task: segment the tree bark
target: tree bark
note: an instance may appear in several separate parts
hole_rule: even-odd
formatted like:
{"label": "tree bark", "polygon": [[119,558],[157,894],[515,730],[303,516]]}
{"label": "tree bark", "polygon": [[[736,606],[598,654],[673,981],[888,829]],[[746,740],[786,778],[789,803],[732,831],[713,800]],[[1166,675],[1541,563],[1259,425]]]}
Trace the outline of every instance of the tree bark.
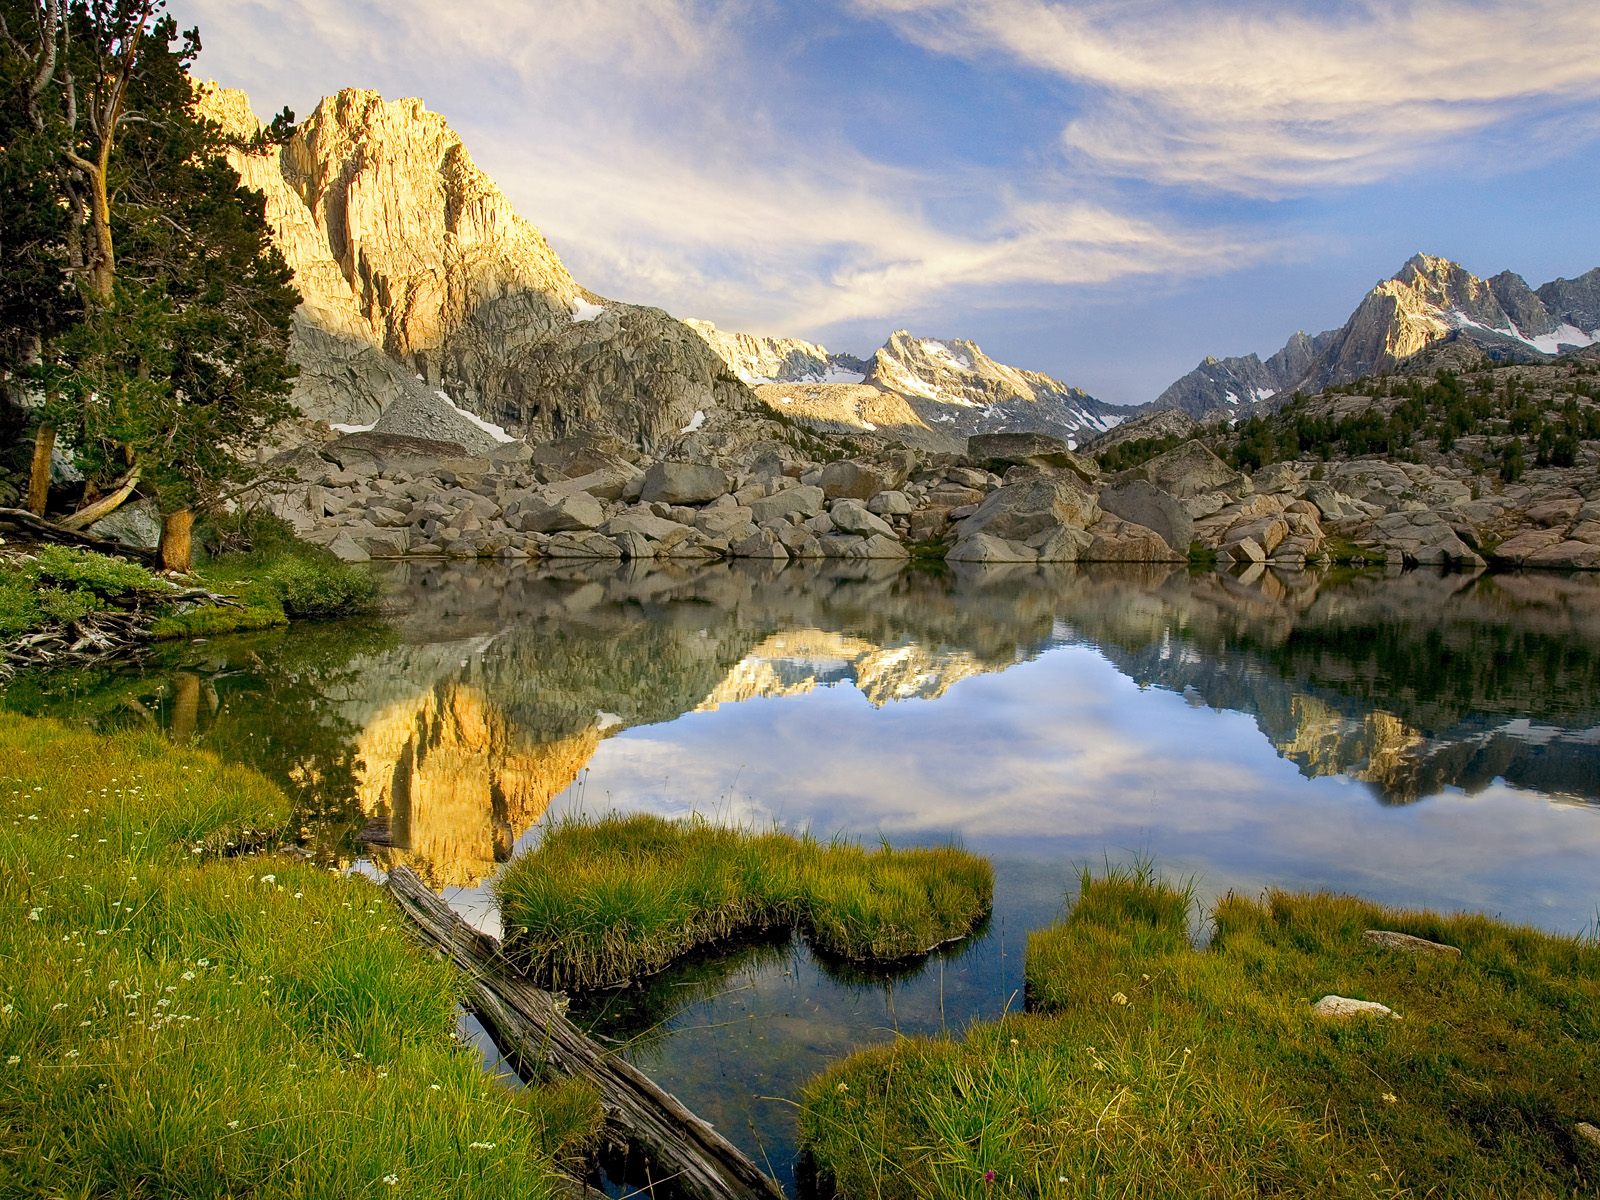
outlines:
{"label": "tree bark", "polygon": [[32,459],[27,500],[27,509],[36,515],[43,516],[47,505],[51,476],[52,457],[56,440],[56,431],[53,425],[42,423],[37,428]]}
{"label": "tree bark", "polygon": [[162,534],[159,549],[160,564],[162,569],[186,574],[190,572],[192,555],[191,538],[194,515],[193,510],[185,508],[164,514]]}

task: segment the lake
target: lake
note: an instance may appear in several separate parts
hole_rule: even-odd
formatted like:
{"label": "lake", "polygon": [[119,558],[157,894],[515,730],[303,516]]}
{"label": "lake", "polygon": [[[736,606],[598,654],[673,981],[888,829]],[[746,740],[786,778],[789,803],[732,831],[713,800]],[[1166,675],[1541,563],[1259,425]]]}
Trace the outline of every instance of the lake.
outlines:
{"label": "lake", "polygon": [[1026,934],[1062,913],[1082,869],[1140,859],[1193,884],[1202,907],[1230,890],[1339,889],[1395,904],[1479,911],[1565,933],[1594,932],[1600,907],[1600,578],[1549,575],[1196,573],[1163,567],[908,571],[881,564],[570,567],[408,562],[383,569],[392,617],[164,648],[140,668],[19,679],[2,698],[9,706],[106,728],[145,724],[266,771],[291,793],[306,843],[329,862],[375,872],[407,863],[482,927],[498,923],[487,882],[559,814],[647,811],[910,845],[954,841],[991,858],[997,871],[994,915],[978,935],[910,969],[878,974],[819,962],[799,940],[768,940],[688,964],[637,989],[574,1001],[575,1013],[790,1185],[794,1156],[792,1103],[804,1081],[832,1059],[899,1032],[936,1032],[1019,1007]]}

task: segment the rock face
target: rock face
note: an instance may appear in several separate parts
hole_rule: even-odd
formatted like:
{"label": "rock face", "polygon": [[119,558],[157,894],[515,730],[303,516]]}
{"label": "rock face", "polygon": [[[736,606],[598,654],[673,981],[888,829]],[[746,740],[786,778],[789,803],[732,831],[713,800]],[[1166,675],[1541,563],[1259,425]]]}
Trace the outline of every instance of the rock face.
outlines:
{"label": "rock face", "polygon": [[814,384],[858,384],[863,383],[870,363],[849,355],[830,352],[823,346],[800,340],[722,331],[708,321],[690,319],[683,322],[709,344],[742,381],[750,385],[785,383]]}
{"label": "rock face", "polygon": [[[396,399],[417,397],[408,377],[421,377],[425,395],[441,389],[453,405],[516,435],[547,439],[578,431],[611,434],[646,447],[662,443],[703,412],[753,402],[697,334],[657,310],[606,302],[578,285],[536,228],[519,217],[444,120],[415,100],[386,101],[375,92],[349,89],[323,100],[283,145],[229,155],[244,183],[266,195],[266,215],[303,296],[294,353],[303,373],[295,398],[308,416],[370,426]],[[209,88],[202,109],[235,135],[250,136],[260,127],[241,92]]]}
{"label": "rock face", "polygon": [[1430,347],[1456,338],[1471,342],[1508,361],[1543,361],[1563,350],[1600,343],[1600,267],[1574,280],[1556,280],[1535,290],[1509,270],[1484,281],[1447,259],[1418,253],[1391,278],[1373,287],[1343,327],[1310,337],[1301,331],[1264,363],[1256,355],[1221,359],[1209,358],[1167,388],[1151,406],[1157,409],[1177,408],[1196,417],[1216,412],[1241,413],[1276,407],[1276,400],[1298,391],[1312,393],[1371,374],[1389,372],[1406,359]]}
{"label": "rock face", "polygon": [[704,321],[687,323],[722,357],[736,377],[758,388],[758,396],[777,411],[828,431],[877,434],[906,444],[959,452],[969,434],[1007,431],[1039,432],[1063,438],[1085,437],[1111,428],[1129,413],[1041,373],[1022,370],[994,361],[972,341],[928,339],[897,330],[869,361],[831,352],[826,347],[798,340],[725,332]]}

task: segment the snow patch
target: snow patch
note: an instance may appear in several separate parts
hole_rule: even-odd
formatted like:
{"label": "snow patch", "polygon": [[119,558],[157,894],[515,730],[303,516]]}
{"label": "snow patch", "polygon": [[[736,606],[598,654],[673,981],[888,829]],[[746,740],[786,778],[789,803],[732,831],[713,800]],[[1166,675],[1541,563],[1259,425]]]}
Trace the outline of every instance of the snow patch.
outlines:
{"label": "snow patch", "polygon": [[877,431],[877,426],[873,423],[862,419],[861,426],[864,430],[871,431]]}
{"label": "snow patch", "polygon": [[1252,395],[1252,399],[1257,402],[1265,401],[1276,394],[1275,390],[1269,387],[1258,387],[1253,390]]}
{"label": "snow patch", "polygon": [[826,374],[822,376],[820,382],[828,384],[863,384],[866,378],[865,374],[831,366]]}
{"label": "snow patch", "polygon": [[688,434],[698,431],[705,423],[706,415],[703,410],[696,410],[688,423],[679,430],[680,434]]}
{"label": "snow patch", "polygon": [[794,401],[793,397],[785,396],[780,398],[779,403],[786,405],[792,405]]}
{"label": "snow patch", "polygon": [[1225,402],[1230,405],[1237,405],[1240,401],[1240,397],[1231,390],[1225,394]]}
{"label": "snow patch", "polygon": [[1587,333],[1570,324],[1563,324],[1560,328],[1551,333],[1532,338],[1525,337],[1518,331],[1518,338],[1541,352],[1554,355],[1559,352],[1561,346],[1581,348],[1600,342],[1600,328]]}
{"label": "snow patch", "polygon": [[338,423],[330,423],[330,428],[342,434],[353,434],[374,431],[376,423],[371,424],[357,425]]}
{"label": "snow patch", "polygon": [[920,346],[921,351],[930,357],[941,360],[958,370],[968,371],[972,370],[972,360],[967,356],[953,351],[942,342],[930,339],[921,341]]}
{"label": "snow patch", "polygon": [[444,391],[436,390],[434,394],[457,414],[467,420],[499,443],[511,443],[517,440],[502,428],[456,405]]}
{"label": "snow patch", "polygon": [[572,319],[574,323],[581,323],[593,321],[605,312],[605,306],[591,303],[585,300],[580,295],[573,298],[571,307]]}

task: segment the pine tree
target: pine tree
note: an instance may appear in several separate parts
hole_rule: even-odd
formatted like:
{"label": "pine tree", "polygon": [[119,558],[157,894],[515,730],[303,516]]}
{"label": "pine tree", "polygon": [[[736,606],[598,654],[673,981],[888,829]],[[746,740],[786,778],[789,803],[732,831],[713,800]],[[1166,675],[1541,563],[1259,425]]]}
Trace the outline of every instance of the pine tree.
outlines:
{"label": "pine tree", "polygon": [[[77,278],[81,309],[75,324],[45,342],[33,375],[45,396],[42,427],[64,431],[93,491],[109,495],[85,513],[99,515],[136,487],[157,497],[163,516],[162,560],[172,570],[189,566],[188,534],[195,512],[215,504],[251,475],[251,452],[271,427],[290,413],[286,398],[294,372],[287,358],[290,321],[297,300],[286,264],[269,242],[261,195],[244,190],[226,160],[220,131],[199,117],[188,65],[199,48],[198,31],[179,32],[159,0],[34,0],[30,23],[8,19],[7,35],[23,61],[27,44],[12,26],[33,32],[35,76],[49,76],[25,115],[44,145],[54,144],[58,206],[69,214],[62,241],[66,270]],[[18,0],[0,0],[14,18]]]}

